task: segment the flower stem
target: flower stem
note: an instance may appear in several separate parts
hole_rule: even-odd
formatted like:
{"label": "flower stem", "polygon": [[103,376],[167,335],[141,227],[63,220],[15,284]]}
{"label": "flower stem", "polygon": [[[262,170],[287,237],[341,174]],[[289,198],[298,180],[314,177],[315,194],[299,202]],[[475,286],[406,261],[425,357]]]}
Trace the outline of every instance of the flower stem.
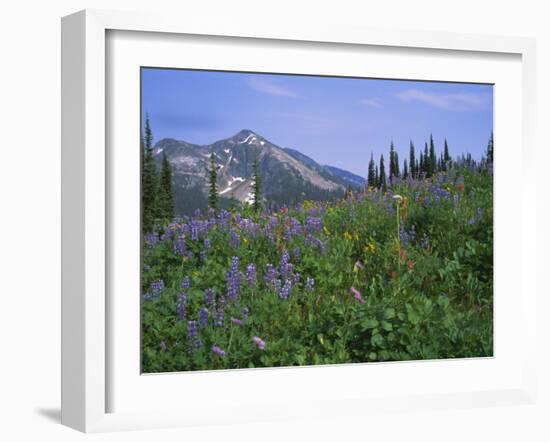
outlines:
{"label": "flower stem", "polygon": [[401,252],[400,243],[400,205],[398,201],[396,210],[397,228],[397,246],[398,244],[397,251],[397,285],[399,288],[400,274],[400,256]]}

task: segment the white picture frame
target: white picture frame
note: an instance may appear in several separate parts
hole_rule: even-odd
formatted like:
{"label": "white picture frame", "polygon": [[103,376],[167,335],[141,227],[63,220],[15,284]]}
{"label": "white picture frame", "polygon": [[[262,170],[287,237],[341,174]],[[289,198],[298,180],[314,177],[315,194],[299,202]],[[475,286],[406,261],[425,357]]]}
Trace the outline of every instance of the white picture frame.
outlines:
{"label": "white picture frame", "polygon": [[[224,38],[266,39],[285,42],[375,46],[381,48],[422,49],[473,53],[481,57],[485,54],[507,54],[521,57],[521,118],[520,122],[522,171],[526,177],[534,170],[535,46],[533,39],[408,31],[393,32],[385,30],[309,25],[305,27],[251,23],[244,28],[238,24],[194,19],[182,22],[179,18],[94,10],[86,10],[63,18],[62,25],[62,353],[62,423],[84,432],[194,425],[207,425],[211,418],[197,407],[197,412],[157,409],[113,412],[109,410],[108,398],[111,388],[109,369],[111,358],[107,329],[112,320],[107,293],[109,274],[108,244],[114,231],[108,228],[110,205],[106,122],[109,117],[106,71],[108,51],[106,41],[108,31],[151,32],[169,35],[217,36]],[[422,394],[395,394],[349,397],[335,393],[324,398],[318,397],[306,407],[276,402],[269,408],[243,399],[235,403],[233,409],[224,415],[221,410],[216,417],[217,422],[244,422],[341,414],[366,414],[376,409],[388,411],[532,403],[536,396],[534,347],[535,322],[527,319],[536,317],[536,294],[534,267],[527,264],[536,247],[534,223],[535,193],[526,187],[518,190],[522,203],[520,236],[521,288],[518,305],[523,314],[518,318],[525,344],[521,354],[521,377],[500,388],[479,388],[451,393],[445,391]],[[275,371],[255,371],[253,375],[241,370],[238,376],[276,381]],[[404,368],[412,375],[422,369],[421,361]],[[333,366],[325,368],[333,372],[350,368]],[[231,373],[218,373],[222,380]],[[500,327],[511,327],[505,323]]]}

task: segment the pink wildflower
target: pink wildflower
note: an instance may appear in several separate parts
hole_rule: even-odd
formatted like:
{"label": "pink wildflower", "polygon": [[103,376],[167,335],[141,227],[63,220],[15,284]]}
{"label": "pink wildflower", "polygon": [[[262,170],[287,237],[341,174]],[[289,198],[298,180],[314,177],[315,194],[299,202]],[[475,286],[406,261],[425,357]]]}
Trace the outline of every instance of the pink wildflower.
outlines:
{"label": "pink wildflower", "polygon": [[364,299],[363,299],[361,294],[358,290],[353,287],[351,287],[350,290],[351,294],[353,295],[356,300],[363,304],[365,303]]}
{"label": "pink wildflower", "polygon": [[265,342],[260,338],[256,336],[255,335],[252,339],[253,343],[254,342],[258,349],[263,350],[265,347]]}

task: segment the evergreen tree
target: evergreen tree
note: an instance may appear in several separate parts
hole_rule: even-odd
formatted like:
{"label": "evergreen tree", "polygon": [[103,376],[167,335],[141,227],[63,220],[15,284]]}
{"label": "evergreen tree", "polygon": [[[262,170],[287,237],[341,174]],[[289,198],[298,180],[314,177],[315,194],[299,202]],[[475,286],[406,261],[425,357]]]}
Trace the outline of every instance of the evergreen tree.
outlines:
{"label": "evergreen tree", "polygon": [[159,188],[157,193],[158,207],[158,217],[165,222],[170,222],[174,216],[174,194],[172,182],[172,169],[170,163],[167,158],[165,151],[163,151],[161,173],[160,172]]}
{"label": "evergreen tree", "polygon": [[450,165],[451,159],[449,152],[448,146],[447,139],[445,139],[444,144],[444,158],[443,156],[444,164],[444,170],[448,170],[448,169]]}
{"label": "evergreen tree", "polygon": [[392,141],[390,146],[389,161],[389,179],[390,183],[392,182],[393,178],[396,174],[395,165],[395,153],[393,141]]}
{"label": "evergreen tree", "polygon": [[487,155],[487,162],[489,163],[493,163],[493,153],[494,145],[493,132],[491,132],[491,135],[488,143],[486,157]]}
{"label": "evergreen tree", "polygon": [[426,142],[425,142],[425,146],[423,160],[423,171],[427,177],[428,175],[429,177],[429,172],[430,168],[429,165],[430,161],[429,160],[428,143]]}
{"label": "evergreen tree", "polygon": [[420,155],[419,168],[419,176],[423,174],[425,172],[424,157],[422,151],[420,151]]}
{"label": "evergreen tree", "polygon": [[435,149],[433,138],[431,134],[430,135],[430,141],[429,172],[430,176],[434,174],[436,172],[437,164]]}
{"label": "evergreen tree", "polygon": [[399,177],[400,175],[400,169],[399,162],[398,153],[396,150],[394,153],[394,176]]}
{"label": "evergreen tree", "polygon": [[254,201],[253,205],[254,211],[258,214],[262,211],[262,181],[260,172],[259,157],[259,153],[260,152],[256,151],[253,163],[253,182],[254,180],[253,189]]}
{"label": "evergreen tree", "polygon": [[368,167],[368,173],[367,182],[368,186],[374,187],[376,186],[375,177],[375,165],[373,157],[373,153],[371,153],[371,156]]}
{"label": "evergreen tree", "polygon": [[378,165],[376,165],[375,168],[375,179],[374,183],[375,187],[379,188],[380,186],[380,179]]}
{"label": "evergreen tree", "polygon": [[415,169],[416,162],[415,158],[415,154],[414,145],[411,139],[410,144],[409,162],[410,168],[410,173],[412,177],[416,177],[417,172]]}
{"label": "evergreen tree", "polygon": [[218,167],[214,150],[213,149],[210,155],[209,178],[209,189],[208,202],[209,208],[214,209],[217,213],[219,206],[218,194],[217,183],[217,173]]}
{"label": "evergreen tree", "polygon": [[380,158],[379,175],[379,186],[383,191],[387,191],[386,176],[384,162],[384,158],[382,154]]}
{"label": "evergreen tree", "polygon": [[430,155],[428,152],[428,142],[427,142],[425,143],[424,144],[424,168],[422,171],[428,176],[430,172]]}
{"label": "evergreen tree", "polygon": [[403,178],[407,178],[409,174],[407,162],[406,158],[404,161],[403,170]]}
{"label": "evergreen tree", "polygon": [[153,137],[148,114],[146,114],[145,129],[145,143],[143,157],[141,178],[142,180],[142,227],[143,233],[147,233],[152,232],[157,218],[157,206],[156,202],[158,185],[158,180],[156,164],[153,155]]}

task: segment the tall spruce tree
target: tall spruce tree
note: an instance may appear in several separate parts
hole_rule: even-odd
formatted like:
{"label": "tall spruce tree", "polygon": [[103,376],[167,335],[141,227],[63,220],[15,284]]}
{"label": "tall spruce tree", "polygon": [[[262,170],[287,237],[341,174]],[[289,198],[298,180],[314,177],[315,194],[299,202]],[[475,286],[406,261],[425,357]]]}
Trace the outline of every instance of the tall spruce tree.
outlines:
{"label": "tall spruce tree", "polygon": [[384,158],[382,154],[380,158],[379,175],[379,187],[384,191],[388,190],[387,189],[386,176],[384,162]]}
{"label": "tall spruce tree", "polygon": [[153,231],[157,218],[157,201],[158,179],[156,163],[153,157],[153,137],[148,114],[146,114],[145,126],[144,147],[141,178],[142,182],[142,227],[143,233],[148,233]]}
{"label": "tall spruce tree", "polygon": [[158,215],[161,220],[165,222],[170,222],[174,216],[174,193],[172,181],[172,169],[165,152],[163,150],[158,193],[157,192],[158,205]]}
{"label": "tall spruce tree", "polygon": [[436,172],[437,164],[436,156],[435,152],[435,148],[432,134],[430,134],[430,144],[429,165],[429,172],[430,176],[434,174]]}
{"label": "tall spruce tree", "polygon": [[262,211],[262,179],[260,171],[259,156],[259,152],[256,150],[254,157],[253,164],[253,192],[254,200],[253,205],[254,211],[258,214]]}
{"label": "tall spruce tree", "polygon": [[390,145],[389,162],[389,181],[391,184],[393,179],[396,174],[395,165],[395,153],[393,141],[392,141]]}
{"label": "tall spruce tree", "polygon": [[395,177],[400,177],[400,170],[398,152],[396,151],[394,151],[394,173]]}
{"label": "tall spruce tree", "polygon": [[494,142],[493,133],[491,130],[491,133],[487,148],[487,152],[486,154],[488,163],[493,163],[493,156]]}
{"label": "tall spruce tree", "polygon": [[373,157],[373,153],[371,151],[371,157],[368,166],[368,172],[367,183],[369,187],[374,187],[376,186],[375,177],[375,165]]}
{"label": "tall spruce tree", "polygon": [[218,193],[217,184],[217,176],[218,166],[216,160],[216,156],[213,148],[210,155],[209,176],[209,187],[208,202],[209,208],[217,212],[219,207]]}
{"label": "tall spruce tree", "polygon": [[374,182],[375,187],[379,188],[380,186],[380,184],[379,169],[377,164],[375,167],[375,178]]}
{"label": "tall spruce tree", "polygon": [[444,144],[444,158],[443,156],[444,164],[444,170],[448,170],[448,169],[450,166],[451,159],[448,146],[447,139],[445,139]]}
{"label": "tall spruce tree", "polygon": [[416,177],[416,173],[417,173],[415,169],[416,162],[415,157],[415,151],[413,143],[411,139],[410,144],[409,161],[410,169],[410,173],[413,178]]}
{"label": "tall spruce tree", "polygon": [[403,178],[407,178],[409,174],[407,162],[406,158],[404,161],[403,168]]}
{"label": "tall spruce tree", "polygon": [[423,171],[426,176],[429,176],[429,171],[430,169],[429,164],[430,162],[429,157],[428,144],[426,141],[425,144],[423,159]]}

